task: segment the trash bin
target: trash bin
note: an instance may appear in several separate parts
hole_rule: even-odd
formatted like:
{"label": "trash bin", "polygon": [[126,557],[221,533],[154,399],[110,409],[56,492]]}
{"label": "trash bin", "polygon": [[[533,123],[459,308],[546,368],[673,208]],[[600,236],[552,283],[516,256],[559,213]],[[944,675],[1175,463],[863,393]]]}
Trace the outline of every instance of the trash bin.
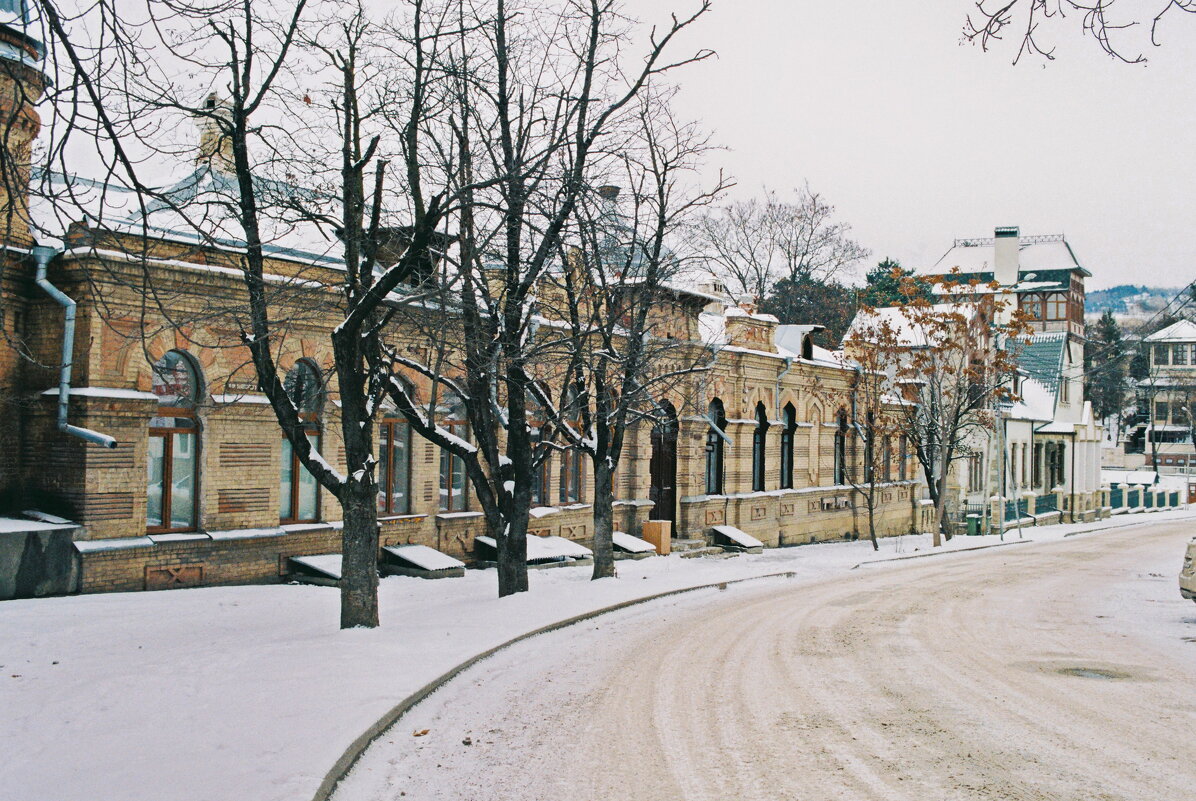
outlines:
{"label": "trash bin", "polygon": [[648,520],[642,525],[641,538],[653,544],[660,555],[668,555],[671,550],[671,536],[672,522],[667,520]]}
{"label": "trash bin", "polygon": [[980,535],[981,515],[974,513],[967,514],[967,534],[970,536],[976,536]]}

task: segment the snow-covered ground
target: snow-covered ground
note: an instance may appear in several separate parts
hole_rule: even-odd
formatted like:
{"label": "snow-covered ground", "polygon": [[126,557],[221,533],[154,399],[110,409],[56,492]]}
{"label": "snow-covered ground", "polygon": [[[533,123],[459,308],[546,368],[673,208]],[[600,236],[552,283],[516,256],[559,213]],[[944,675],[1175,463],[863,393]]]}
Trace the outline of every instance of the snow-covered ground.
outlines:
{"label": "snow-covered ground", "polygon": [[[531,592],[498,600],[494,571],[469,571],[465,578],[434,581],[392,576],[381,581],[381,628],[338,631],[338,595],[335,589],[309,586],[259,586],[98,595],[0,603],[0,748],[4,764],[0,795],[5,798],[104,801],[310,798],[349,743],[406,696],[467,658],[525,632],[594,609],[674,589],[783,572],[800,581],[832,576],[876,560],[930,553],[929,535],[884,539],[877,555],[866,541],[787,548],[722,560],[671,557],[619,562],[619,578],[590,583],[588,566],[531,572]],[[1196,517],[1196,513],[1178,510],[1084,524],[1025,529],[1024,538],[1040,541],[1100,528]],[[941,550],[959,550],[998,543],[995,536],[955,538]],[[885,570],[921,561],[887,562]]]}

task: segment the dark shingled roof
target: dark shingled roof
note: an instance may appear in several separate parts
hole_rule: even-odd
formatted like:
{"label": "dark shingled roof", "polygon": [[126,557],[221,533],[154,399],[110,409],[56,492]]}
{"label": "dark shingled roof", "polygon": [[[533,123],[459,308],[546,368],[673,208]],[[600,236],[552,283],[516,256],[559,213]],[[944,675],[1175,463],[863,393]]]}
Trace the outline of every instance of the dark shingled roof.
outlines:
{"label": "dark shingled roof", "polygon": [[1017,356],[1019,367],[1054,393],[1058,391],[1058,386],[1063,367],[1067,336],[1065,332],[1053,332],[1034,335],[1017,341],[1011,346]]}

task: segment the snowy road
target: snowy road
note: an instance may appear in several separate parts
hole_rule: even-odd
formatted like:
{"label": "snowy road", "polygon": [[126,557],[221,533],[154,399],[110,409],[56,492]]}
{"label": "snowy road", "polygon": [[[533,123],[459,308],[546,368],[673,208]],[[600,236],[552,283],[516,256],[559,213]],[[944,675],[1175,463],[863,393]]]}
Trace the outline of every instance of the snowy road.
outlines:
{"label": "snowy road", "polygon": [[414,709],[372,746],[335,795],[338,801],[393,798],[550,801],[752,799],[934,799],[1155,799],[1192,797],[1196,787],[1196,607],[1178,597],[1175,578],[1192,525],[1187,522],[1115,530],[1063,540],[873,566],[817,583],[770,582],[648,604],[526,642],[482,663]]}

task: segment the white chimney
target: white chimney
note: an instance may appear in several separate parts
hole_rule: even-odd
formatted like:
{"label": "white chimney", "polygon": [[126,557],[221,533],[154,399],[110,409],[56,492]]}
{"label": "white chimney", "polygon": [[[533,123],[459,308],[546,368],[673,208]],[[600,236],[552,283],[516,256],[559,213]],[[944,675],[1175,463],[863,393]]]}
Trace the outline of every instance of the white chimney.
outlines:
{"label": "white chimney", "polygon": [[994,278],[997,283],[1003,286],[1010,286],[1017,283],[1019,270],[1019,253],[1020,243],[1018,226],[995,227],[994,238]]}

